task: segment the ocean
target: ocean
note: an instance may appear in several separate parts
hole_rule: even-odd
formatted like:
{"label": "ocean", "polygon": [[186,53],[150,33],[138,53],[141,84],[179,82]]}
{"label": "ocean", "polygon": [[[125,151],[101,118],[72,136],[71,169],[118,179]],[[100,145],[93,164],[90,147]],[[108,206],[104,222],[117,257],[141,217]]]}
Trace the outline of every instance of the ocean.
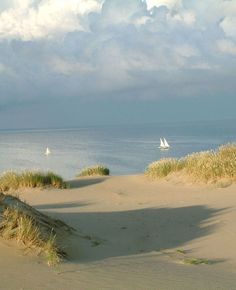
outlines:
{"label": "ocean", "polygon": [[[121,175],[142,173],[149,163],[167,157],[181,157],[193,152],[214,149],[223,144],[236,142],[236,121],[230,120],[225,121],[191,122],[174,122],[151,124],[85,127],[69,129],[16,130],[8,130],[0,131],[0,173],[10,170],[37,170],[52,171],[60,175],[66,179],[72,179],[85,167],[97,164],[102,164],[106,166],[110,169],[112,175]],[[170,150],[166,151],[159,150],[159,139],[164,136],[171,146]],[[51,149],[51,153],[48,157],[44,154],[47,146]]]}

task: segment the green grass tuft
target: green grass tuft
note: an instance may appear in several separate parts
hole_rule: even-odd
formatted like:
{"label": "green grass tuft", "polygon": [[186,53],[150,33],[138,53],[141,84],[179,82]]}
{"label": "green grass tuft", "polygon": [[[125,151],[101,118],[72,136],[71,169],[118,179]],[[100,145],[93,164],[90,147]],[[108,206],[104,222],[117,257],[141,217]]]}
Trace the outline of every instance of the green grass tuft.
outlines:
{"label": "green grass tuft", "polygon": [[162,159],[153,163],[149,165],[146,171],[147,176],[153,179],[158,179],[167,176],[171,173],[176,172],[180,172],[186,175],[191,177],[194,181],[205,182],[205,183],[210,182],[216,183],[220,185],[225,186],[229,185],[231,182],[236,181],[236,144],[228,144],[218,148],[218,150],[214,151],[208,151],[196,153],[189,155],[184,158],[180,159]]}
{"label": "green grass tuft", "polygon": [[96,166],[86,168],[81,171],[77,177],[94,176],[108,176],[110,174],[110,170],[109,169],[105,167],[100,165],[96,165]]}
{"label": "green grass tuft", "polygon": [[65,254],[57,245],[56,239],[56,235],[52,235],[52,233],[45,242],[44,242],[42,250],[46,258],[47,262],[49,266],[53,266],[57,264],[61,261],[62,257],[66,255]]}
{"label": "green grass tuft", "polygon": [[186,254],[186,250],[182,249],[177,249],[176,252],[180,254]]}
{"label": "green grass tuft", "polygon": [[67,186],[66,184],[60,176],[53,173],[54,172],[49,172],[45,173],[36,171],[26,171],[21,173],[17,173],[13,171],[9,171],[0,176],[0,191],[16,190],[20,188],[31,188],[42,187],[51,186],[55,188],[66,188]]}
{"label": "green grass tuft", "polygon": [[182,261],[186,264],[197,265],[204,265],[202,264],[209,265],[210,263],[210,261],[208,259],[198,258],[187,258]]}

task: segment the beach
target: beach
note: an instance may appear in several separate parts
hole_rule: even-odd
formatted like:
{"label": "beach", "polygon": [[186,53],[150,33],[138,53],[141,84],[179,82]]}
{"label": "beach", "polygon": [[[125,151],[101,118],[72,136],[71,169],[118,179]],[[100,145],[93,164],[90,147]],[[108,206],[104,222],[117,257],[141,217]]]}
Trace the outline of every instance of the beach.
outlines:
{"label": "beach", "polygon": [[0,240],[0,252],[1,282],[0,289],[142,289],[175,290],[182,289],[231,290],[236,289],[236,254],[235,250],[236,238],[235,224],[236,220],[236,184],[223,188],[218,188],[214,185],[198,185],[175,178],[171,178],[160,181],[151,181],[142,175],[130,175],[128,176],[94,177],[80,178],[70,182],[70,189],[33,189],[21,190],[18,194],[20,199],[42,212],[54,218],[59,219],[75,229],[74,233],[64,238],[64,243],[68,258],[61,263],[53,267],[48,267],[44,260],[16,246],[14,241]]}
{"label": "beach", "polygon": [[236,290],[236,80],[236,0],[202,1],[160,0],[1,0],[0,5],[0,259],[0,290]]}

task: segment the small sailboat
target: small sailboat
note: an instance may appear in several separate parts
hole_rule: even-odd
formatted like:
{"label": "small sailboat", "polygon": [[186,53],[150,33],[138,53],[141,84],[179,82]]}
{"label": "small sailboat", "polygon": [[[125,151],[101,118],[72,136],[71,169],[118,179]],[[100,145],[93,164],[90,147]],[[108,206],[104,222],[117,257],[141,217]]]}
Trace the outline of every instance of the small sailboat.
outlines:
{"label": "small sailboat", "polygon": [[170,146],[164,137],[163,140],[161,137],[160,139],[160,144],[159,148],[163,150],[167,150],[171,147]]}
{"label": "small sailboat", "polygon": [[170,146],[166,140],[167,139],[163,138],[164,142],[164,146],[167,148],[170,148]]}
{"label": "small sailboat", "polygon": [[47,155],[51,154],[51,152],[49,148],[47,146],[45,153],[45,155]]}
{"label": "small sailboat", "polygon": [[161,137],[160,140],[160,144],[159,148],[161,149],[165,147],[164,144],[164,143]]}

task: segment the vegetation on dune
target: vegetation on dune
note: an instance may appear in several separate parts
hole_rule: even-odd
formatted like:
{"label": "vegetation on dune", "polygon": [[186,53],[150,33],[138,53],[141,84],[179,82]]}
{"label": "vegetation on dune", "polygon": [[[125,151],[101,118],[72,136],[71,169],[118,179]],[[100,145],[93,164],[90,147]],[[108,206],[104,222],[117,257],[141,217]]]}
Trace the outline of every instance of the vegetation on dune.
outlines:
{"label": "vegetation on dune", "polygon": [[9,171],[0,176],[0,191],[16,190],[20,188],[29,188],[42,187],[51,186],[55,188],[64,188],[68,186],[66,184],[60,176],[53,173],[54,172],[49,172],[45,173],[37,171],[26,171],[21,173],[17,173],[13,171]]}
{"label": "vegetation on dune", "polygon": [[0,234],[3,238],[16,240],[19,244],[23,245],[26,249],[30,249],[39,254],[43,255],[47,260],[48,265],[55,265],[66,255],[62,248],[59,246],[58,233],[67,232],[72,229],[62,222],[51,218],[41,213],[18,199],[18,198],[0,193]]}
{"label": "vegetation on dune", "polygon": [[78,177],[93,176],[108,176],[110,174],[110,170],[107,168],[101,165],[94,165],[96,166],[86,168],[81,171],[78,176]]}
{"label": "vegetation on dune", "polygon": [[193,265],[208,265],[212,263],[207,259],[201,258],[200,258],[187,258],[183,260],[183,263]]}
{"label": "vegetation on dune", "polygon": [[30,249],[36,248],[39,252],[39,253],[43,253],[46,257],[47,261],[49,265],[54,265],[60,261],[62,256],[62,253],[56,244],[56,235],[47,235],[41,232],[40,228],[36,221],[26,214],[16,209],[8,208],[3,212],[3,219],[0,225],[0,233],[4,239],[13,239],[22,244],[27,248]]}
{"label": "vegetation on dune", "polygon": [[230,144],[222,146],[217,150],[215,151],[210,151],[197,153],[190,155],[185,158],[185,166],[187,174],[191,175],[196,179],[206,182],[211,181],[215,182],[223,178],[229,179],[235,182],[236,178],[236,144]]}
{"label": "vegetation on dune", "polygon": [[162,159],[159,161],[154,162],[149,165],[146,171],[146,174],[153,179],[165,177],[169,174],[173,172],[176,172],[182,169],[184,165],[183,161],[173,158],[165,158],[167,159]]}
{"label": "vegetation on dune", "polygon": [[153,179],[158,179],[167,176],[171,173],[176,172],[180,172],[189,176],[195,181],[204,182],[211,182],[215,183],[221,180],[236,181],[236,144],[228,144],[218,148],[218,150],[214,151],[213,150],[204,152],[194,153],[183,158],[179,159],[162,159],[150,164],[146,170],[146,175]]}

